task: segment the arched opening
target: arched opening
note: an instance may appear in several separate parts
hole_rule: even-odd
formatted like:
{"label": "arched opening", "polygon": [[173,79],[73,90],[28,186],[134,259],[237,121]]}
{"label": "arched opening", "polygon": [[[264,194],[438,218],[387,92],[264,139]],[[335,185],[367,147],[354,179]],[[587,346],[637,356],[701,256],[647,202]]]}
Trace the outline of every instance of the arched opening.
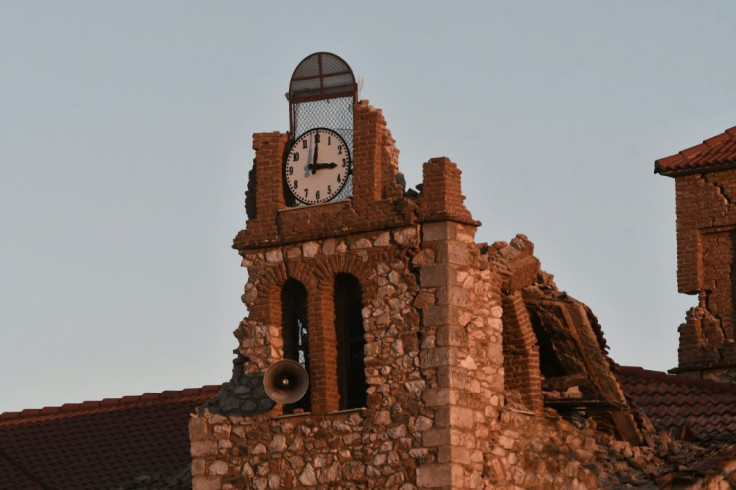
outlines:
{"label": "arched opening", "polygon": [[[301,283],[293,279],[288,279],[284,285],[281,292],[283,354],[285,359],[289,359],[299,362],[309,374],[309,356],[307,310],[307,291]],[[307,411],[311,410],[310,395],[310,389],[302,399],[292,404],[284,405],[284,413],[293,413],[297,411]]]}
{"label": "arched opening", "polygon": [[365,339],[362,312],[363,305],[360,285],[357,279],[349,274],[338,274],[335,278],[334,296],[336,339],[337,337],[338,391],[340,398],[339,406],[341,410],[366,406],[366,393],[367,389],[364,366],[364,353]]}

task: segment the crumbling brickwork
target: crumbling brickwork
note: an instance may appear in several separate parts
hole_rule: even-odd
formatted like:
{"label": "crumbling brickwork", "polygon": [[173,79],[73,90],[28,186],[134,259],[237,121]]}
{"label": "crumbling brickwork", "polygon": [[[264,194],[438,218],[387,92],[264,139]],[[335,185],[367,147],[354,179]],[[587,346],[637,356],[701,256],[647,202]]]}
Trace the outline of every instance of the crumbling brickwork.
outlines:
{"label": "crumbling brickwork", "polygon": [[[242,299],[249,313],[234,332],[239,342],[232,378],[213,402],[200,408],[190,421],[193,488],[199,490],[222,488],[292,488],[296,487],[385,488],[594,488],[602,474],[593,462],[602,454],[596,445],[596,436],[639,442],[640,434],[612,373],[599,326],[586,309],[556,288],[533,254],[533,245],[524,236],[490,246],[474,241],[479,224],[464,205],[458,166],[444,156],[426,162],[420,192],[404,190],[398,167],[398,151],[380,111],[363,102],[355,105],[353,196],[347,200],[312,206],[286,208],[281,164],[289,136],[278,133],[254,134],[256,157],[247,196],[248,223],[233,241],[249,274]],[[303,319],[308,328],[309,409],[303,412],[277,404],[267,397],[262,384],[264,370],[285,356],[283,293],[285,285],[298,283],[306,294]],[[343,359],[336,322],[336,277],[345,275],[356,280],[361,292],[365,405],[341,410],[339,367]],[[553,356],[577,356],[585,361],[562,363],[559,372],[546,372],[548,352]],[[536,326],[531,315],[543,303],[556,311]],[[540,354],[540,341],[557,336],[564,342]],[[600,414],[601,406],[620,412],[612,418]]]}
{"label": "crumbling brickwork", "polygon": [[698,296],[698,305],[687,311],[685,323],[680,326],[680,343],[678,351],[678,366],[670,372],[712,379],[734,382],[736,378],[736,337],[734,321],[734,307],[736,284],[734,276],[734,239],[736,232],[736,140],[736,128],[731,128],[694,146],[655,161],[655,172],[675,179],[677,226],[677,279],[679,292]]}
{"label": "crumbling brickwork", "polygon": [[734,307],[736,282],[734,278],[734,240],[736,230],[736,170],[723,170],[714,172],[694,173],[675,177],[677,225],[678,290],[682,293],[697,295],[699,304],[687,313],[685,323],[680,326],[680,343],[678,351],[678,367],[673,371],[714,379],[736,379],[736,338],[734,330]]}

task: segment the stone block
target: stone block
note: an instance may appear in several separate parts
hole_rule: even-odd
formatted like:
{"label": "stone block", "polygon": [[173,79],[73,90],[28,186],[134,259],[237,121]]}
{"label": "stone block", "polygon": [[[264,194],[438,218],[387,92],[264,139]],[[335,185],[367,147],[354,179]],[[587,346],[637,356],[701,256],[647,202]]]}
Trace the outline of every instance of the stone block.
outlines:
{"label": "stone block", "polygon": [[370,240],[366,238],[359,238],[352,244],[353,248],[358,249],[365,249],[369,248],[373,245],[372,244]]}
{"label": "stone block", "polygon": [[459,397],[458,393],[454,390],[446,388],[436,389],[426,390],[423,394],[423,398],[427,407],[437,407],[449,404],[457,404]]}
{"label": "stone block", "polygon": [[317,486],[317,478],[314,470],[311,464],[307,464],[306,466],[299,476],[299,481],[302,485],[307,486]]}
{"label": "stone block", "polygon": [[406,427],[402,425],[401,425],[394,427],[390,428],[387,432],[388,436],[392,439],[398,439],[398,438],[406,436]]}
{"label": "stone block", "polygon": [[268,446],[269,452],[282,452],[287,446],[286,442],[286,438],[281,434],[276,434],[271,441]]}
{"label": "stone block", "polygon": [[437,304],[441,305],[460,306],[467,306],[469,294],[468,289],[462,287],[449,285],[446,287],[439,288],[437,292]]}
{"label": "stone block", "polygon": [[446,347],[439,347],[437,348],[425,348],[420,353],[420,365],[423,369],[436,367],[453,365],[457,363],[457,354],[454,349]]}
{"label": "stone block", "polygon": [[191,472],[193,476],[197,476],[204,475],[206,466],[205,464],[205,460],[201,458],[193,458],[191,465]]}
{"label": "stone block", "polygon": [[322,245],[322,253],[325,255],[332,255],[336,252],[335,251],[336,244],[334,239],[325,239]]}
{"label": "stone block", "polygon": [[274,263],[279,262],[283,262],[283,253],[281,249],[274,249],[267,252],[265,257],[267,262],[271,262]]}
{"label": "stone block", "polygon": [[194,476],[192,479],[192,490],[220,490],[222,486],[220,477],[216,476]]}
{"label": "stone block", "polygon": [[[473,450],[453,445],[451,446],[446,446],[438,448],[438,462],[443,463],[453,463],[467,465],[472,464],[471,457],[473,453]],[[481,461],[482,463],[482,456]]]}
{"label": "stone block", "polygon": [[448,446],[451,444],[451,437],[449,429],[445,428],[433,428],[426,431],[422,433],[422,442],[425,447],[429,447]]}
{"label": "stone block", "polygon": [[217,460],[213,462],[208,469],[208,473],[211,475],[225,475],[228,470],[228,465],[226,462]]}
{"label": "stone block", "polygon": [[457,366],[457,359],[455,358],[451,365],[438,367],[437,372],[437,383],[440,388],[449,388],[459,390],[467,390],[469,384],[467,370],[453,366]]}
{"label": "stone block", "polygon": [[303,248],[303,255],[308,258],[316,256],[318,251],[319,251],[319,244],[316,242],[311,241],[313,242],[308,242],[304,243]]}
{"label": "stone block", "polygon": [[417,240],[417,232],[416,228],[401,228],[403,229],[394,230],[393,232],[394,240],[397,244],[405,246],[415,244]]}
{"label": "stone block", "polygon": [[203,441],[192,441],[191,446],[191,455],[194,457],[202,457],[210,455],[215,455],[218,451],[218,446],[215,440],[205,440]]}
{"label": "stone block", "polygon": [[443,264],[426,264],[421,267],[420,272],[420,282],[423,287],[444,287],[449,285],[451,276],[454,278],[453,270],[447,265]]}
{"label": "stone block", "polygon": [[436,345],[439,347],[458,347],[467,345],[468,339],[465,329],[457,325],[442,325],[437,327],[436,336]]}
{"label": "stone block", "polygon": [[390,236],[389,232],[384,232],[380,234],[379,234],[377,238],[374,239],[373,245],[379,247],[386,246],[390,244]]}
{"label": "stone block", "polygon": [[457,225],[446,221],[442,221],[440,222],[435,222],[425,223],[422,227],[422,240],[425,242],[454,239]]}
{"label": "stone block", "polygon": [[423,326],[428,327],[451,324],[459,324],[459,313],[458,308],[450,306],[427,306],[422,310],[423,314]]}
{"label": "stone block", "polygon": [[467,265],[471,264],[472,258],[468,245],[465,243],[453,240],[438,242],[435,248],[436,252],[436,261],[439,263],[447,263],[459,265]]}
{"label": "stone block", "polygon": [[208,425],[206,420],[202,418],[198,417],[191,417],[189,421],[189,433],[191,441],[201,441],[207,439],[209,435],[208,430]]}
{"label": "stone block", "polygon": [[417,468],[417,486],[420,488],[439,488],[443,487],[450,488],[465,488],[464,481],[464,471],[461,465],[445,463],[447,464],[438,464],[424,465]]}
{"label": "stone block", "polygon": [[458,427],[467,429],[471,429],[475,426],[474,417],[474,410],[467,408],[456,406],[452,406],[450,409],[450,418],[449,423],[454,427]]}
{"label": "stone block", "polygon": [[226,417],[222,415],[218,414],[210,414],[209,423],[211,425],[215,425],[224,424],[229,425],[230,423],[229,419]]}
{"label": "stone block", "polygon": [[275,474],[270,474],[268,477],[268,488],[273,490],[281,488],[281,478],[279,475]]}
{"label": "stone block", "polygon": [[[438,407],[436,413],[434,422],[437,427],[449,427],[453,429],[472,430],[475,426],[475,411],[471,409],[463,407],[451,405],[440,407]],[[453,438],[453,442],[457,442],[461,439]]]}

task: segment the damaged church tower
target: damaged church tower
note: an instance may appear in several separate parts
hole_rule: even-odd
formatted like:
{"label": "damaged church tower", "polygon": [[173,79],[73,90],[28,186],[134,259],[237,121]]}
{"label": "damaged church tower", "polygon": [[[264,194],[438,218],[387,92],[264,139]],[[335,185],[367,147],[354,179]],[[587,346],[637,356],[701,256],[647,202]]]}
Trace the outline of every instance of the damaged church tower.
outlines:
{"label": "damaged church tower", "polygon": [[698,295],[698,304],[687,312],[685,323],[680,326],[680,342],[678,352],[678,366],[669,372],[722,381],[736,382],[736,319],[735,314],[736,288],[736,261],[734,255],[736,248],[736,126],[693,147],[683,150],[676,154],[656,161],[655,172],[675,179],[677,227],[677,280],[679,293]]}
{"label": "damaged church tower", "polygon": [[[463,203],[459,168],[445,156],[425,162],[419,191],[405,190],[396,148],[381,111],[358,99],[353,71],[341,58],[329,53],[314,53],[303,60],[294,71],[289,88],[290,131],[253,134],[255,157],[246,192],[247,225],[233,240],[249,275],[242,298],[249,313],[234,332],[239,342],[232,378],[213,402],[201,407],[190,420],[193,489],[326,487],[467,489],[488,487],[539,486],[551,488],[594,488],[599,482],[594,458],[600,436],[640,443],[643,435],[614,376],[599,325],[587,307],[558,291],[533,254],[533,245],[523,236],[489,245],[473,240],[479,226]],[[264,373],[281,360],[292,360],[308,373],[309,388],[302,398],[279,404],[267,396],[263,383]]]}

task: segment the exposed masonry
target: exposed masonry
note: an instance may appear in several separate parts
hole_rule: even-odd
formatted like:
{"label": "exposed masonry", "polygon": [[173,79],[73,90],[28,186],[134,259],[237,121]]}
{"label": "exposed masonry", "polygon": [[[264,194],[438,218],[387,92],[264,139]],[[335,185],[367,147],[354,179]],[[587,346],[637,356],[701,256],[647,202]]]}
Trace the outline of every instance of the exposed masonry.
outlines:
{"label": "exposed masonry", "polygon": [[727,193],[726,189],[713,178],[707,174],[703,173],[704,174],[698,174],[703,180],[705,182],[713,186],[724,200],[724,204],[729,205],[733,205],[734,203]]}
{"label": "exposed masonry", "polygon": [[731,196],[736,195],[736,169],[676,176],[677,231],[678,253],[678,288],[680,292],[697,295],[699,304],[687,311],[685,323],[680,326],[680,345],[678,350],[679,366],[672,371],[713,379],[734,381],[736,377],[736,328],[734,305],[736,286],[734,251],[736,244],[736,207]]}
{"label": "exposed masonry", "polygon": [[[446,157],[425,162],[419,191],[404,191],[398,168],[398,152],[380,111],[361,101],[355,107],[354,198],[318,206],[286,209],[281,164],[288,136],[280,133],[254,134],[255,161],[246,197],[248,223],[233,242],[249,272],[242,300],[250,312],[234,333],[238,341],[232,379],[213,402],[201,408],[190,422],[193,489],[322,487],[363,488],[591,488],[649,481],[672,469],[662,457],[675,444],[656,436],[646,418],[629,407],[615,376],[599,323],[588,307],[558,290],[533,253],[533,244],[523,236],[490,245],[474,242],[478,225],[464,205],[458,167]],[[311,412],[290,415],[266,397],[261,384],[264,370],[283,357],[281,290],[288,281],[298,281],[307,292],[306,313],[309,332]],[[347,273],[361,285],[367,406],[339,412],[335,318],[335,276]]]}

